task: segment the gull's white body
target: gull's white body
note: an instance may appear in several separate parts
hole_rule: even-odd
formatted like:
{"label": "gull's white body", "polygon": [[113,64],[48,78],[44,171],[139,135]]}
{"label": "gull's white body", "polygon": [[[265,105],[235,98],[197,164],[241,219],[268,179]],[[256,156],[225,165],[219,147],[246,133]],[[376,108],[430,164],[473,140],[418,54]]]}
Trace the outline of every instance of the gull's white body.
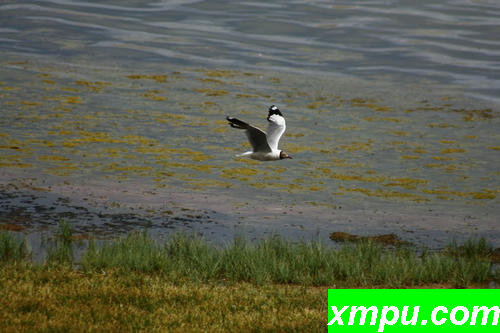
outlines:
{"label": "gull's white body", "polygon": [[273,161],[291,157],[283,151],[278,149],[278,144],[281,137],[286,129],[286,123],[284,118],[278,108],[274,106],[271,106],[267,119],[269,123],[268,124],[267,133],[258,128],[250,125],[235,118],[227,117],[227,119],[232,127],[240,129],[244,129],[252,148],[252,150],[236,156],[241,157],[248,157],[255,160],[266,161]]}

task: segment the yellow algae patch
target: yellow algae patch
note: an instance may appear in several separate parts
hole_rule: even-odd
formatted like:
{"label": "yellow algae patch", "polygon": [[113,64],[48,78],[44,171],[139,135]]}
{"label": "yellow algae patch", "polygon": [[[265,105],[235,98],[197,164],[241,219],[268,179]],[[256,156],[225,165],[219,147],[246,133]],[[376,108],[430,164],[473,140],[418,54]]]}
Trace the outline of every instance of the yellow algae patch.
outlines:
{"label": "yellow algae patch", "polygon": [[423,165],[428,168],[439,168],[449,172],[454,171],[459,169],[459,167],[455,165],[451,164],[441,164],[433,163],[430,163]]}
{"label": "yellow algae patch", "polygon": [[240,98],[254,98],[258,96],[249,94],[240,93],[235,95],[237,96],[235,97]]}
{"label": "yellow algae patch", "polygon": [[2,89],[6,91],[16,91],[20,89],[21,88],[15,87],[3,86]]}
{"label": "yellow algae patch", "polygon": [[182,120],[186,118],[184,115],[173,114],[169,113],[158,113],[157,116],[156,120],[162,122],[167,122],[170,120]]}
{"label": "yellow algae patch", "polygon": [[286,171],[288,169],[284,167],[274,166],[270,166],[266,168],[268,169],[266,170],[270,170],[271,172],[282,173]]}
{"label": "yellow algae patch", "polygon": [[385,191],[380,189],[374,190],[367,189],[363,188],[346,188],[342,186],[339,186],[339,190],[343,191],[348,192],[360,193],[367,196],[374,197],[389,199],[402,199],[414,201],[418,202],[427,201],[428,200],[418,195],[409,193],[394,191]]}
{"label": "yellow algae patch", "polygon": [[229,94],[229,92],[225,90],[204,89],[203,89],[198,89],[195,91],[202,93],[203,93],[207,96],[224,96],[228,94]]}
{"label": "yellow algae patch", "polygon": [[[378,183],[382,182],[386,180],[386,178],[381,176],[367,176],[356,174],[348,174],[332,173],[329,168],[321,167],[316,167],[314,173],[308,175],[314,178],[324,178],[326,177],[346,181],[356,181],[361,182]],[[373,174],[376,172],[367,172],[367,174]]]}
{"label": "yellow algae patch", "polygon": [[0,167],[7,167],[24,168],[32,168],[33,166],[32,164],[28,163],[16,163],[0,162]]}
{"label": "yellow algae patch", "polygon": [[109,133],[103,132],[96,132],[80,131],[78,134],[84,138],[80,138],[74,140],[81,142],[102,142],[117,143],[122,141],[114,139],[113,139]]}
{"label": "yellow algae patch", "polygon": [[339,158],[332,158],[331,160],[334,166],[341,167],[355,168],[359,168],[363,167],[363,164],[361,163],[351,163]]}
{"label": "yellow algae patch", "polygon": [[68,87],[64,87],[60,89],[63,91],[72,92],[80,92],[80,90],[76,88]]}
{"label": "yellow algae patch", "polygon": [[408,136],[408,133],[404,131],[389,131],[389,133],[390,133],[397,136]]}
{"label": "yellow algae patch", "polygon": [[324,186],[311,186],[307,188],[309,189],[307,190],[312,191],[320,191],[324,190]]}
{"label": "yellow algae patch", "polygon": [[488,148],[488,149],[493,150],[495,150],[500,151],[500,146],[491,146],[489,147]]}
{"label": "yellow algae patch", "polygon": [[424,149],[422,148],[421,148],[416,148],[412,151],[415,153],[423,154],[428,152]]}
{"label": "yellow algae patch", "polygon": [[357,126],[353,125],[354,126],[346,126],[340,127],[337,129],[344,131],[350,131],[359,130],[361,129]]}
{"label": "yellow algae patch", "polygon": [[63,141],[61,144],[62,146],[70,148],[80,144],[89,143],[130,143],[125,140],[123,140],[112,138],[110,134],[103,132],[96,132],[80,131],[78,133],[81,137],[72,139],[67,141]]}
{"label": "yellow algae patch", "polygon": [[372,109],[374,111],[381,112],[385,112],[392,111],[392,108],[387,106],[380,106],[374,103],[377,102],[373,99],[369,99],[355,98],[350,100],[352,106],[359,107],[363,107]]}
{"label": "yellow algae patch", "polygon": [[73,163],[65,162],[64,162],[54,167],[45,169],[50,173],[55,175],[66,176],[72,174],[72,172],[79,169],[78,165]]}
{"label": "yellow algae patch", "polygon": [[312,109],[317,109],[317,108],[328,104],[328,103],[320,101],[316,101],[306,106],[307,108]]}
{"label": "yellow algae patch", "polygon": [[201,81],[199,82],[208,83],[221,84],[225,84],[227,83],[221,80],[210,78],[201,78],[197,80]]}
{"label": "yellow algae patch", "polygon": [[135,80],[145,79],[148,80],[153,80],[159,83],[163,83],[166,82],[167,78],[167,75],[147,75],[135,74],[131,74],[133,75],[128,75],[127,78]]}
{"label": "yellow algae patch", "polygon": [[489,200],[497,198],[495,197],[497,196],[493,193],[489,192],[490,193],[478,192],[471,192],[472,198],[478,200],[485,199]]}
{"label": "yellow algae patch", "polygon": [[[157,140],[151,139],[141,136],[130,134],[121,137],[122,141],[129,144],[136,144],[149,145],[153,145],[157,143]],[[115,141],[118,142],[122,142],[119,140]]]}
{"label": "yellow algae patch", "polygon": [[423,179],[402,178],[394,178],[390,179],[390,183],[384,184],[384,186],[389,186],[387,187],[394,186],[401,187],[409,189],[414,189],[419,185],[427,184],[428,182],[427,180]]}
{"label": "yellow algae patch", "polygon": [[47,100],[51,100],[60,101],[63,105],[66,104],[79,104],[83,103],[83,102],[80,97],[76,96],[56,96],[54,97],[46,97],[43,99]]}
{"label": "yellow algae patch", "polygon": [[410,160],[415,160],[420,159],[420,156],[408,155],[403,155],[402,154],[401,159]]}
{"label": "yellow algae patch", "polygon": [[105,86],[109,86],[112,84],[108,82],[96,81],[94,82],[81,80],[77,80],[76,82],[75,80],[75,84],[86,87],[90,90],[94,92],[100,92],[103,87]]}
{"label": "yellow algae patch", "polygon": [[21,156],[15,155],[0,155],[0,160],[9,161],[11,162],[15,161],[19,161],[21,158]]}
{"label": "yellow algae patch", "polygon": [[400,123],[404,121],[406,122],[406,120],[401,119],[397,118],[385,117],[366,117],[362,119],[369,122],[385,122]]}
{"label": "yellow algae patch", "polygon": [[214,165],[198,164],[192,164],[186,163],[174,162],[167,160],[159,160],[155,163],[164,167],[169,168],[175,168],[190,169],[207,173],[210,173],[212,169],[218,168],[219,167]]}
{"label": "yellow algae patch", "polygon": [[211,77],[219,77],[231,78],[241,74],[240,72],[228,70],[196,70],[199,72],[204,72],[205,75]]}
{"label": "yellow algae patch", "polygon": [[41,102],[25,101],[23,101],[20,103],[26,106],[38,106],[42,104]]}
{"label": "yellow algae patch", "polygon": [[210,179],[205,179],[201,180],[197,179],[198,180],[188,180],[187,183],[192,186],[196,188],[194,189],[199,189],[209,187],[225,188],[229,188],[233,186],[231,183],[226,182],[218,180]]}
{"label": "yellow algae patch", "polygon": [[167,100],[167,97],[161,96],[156,95],[164,91],[160,90],[154,89],[155,90],[150,90],[143,94],[141,95],[143,96],[150,99],[157,101],[162,101]]}
{"label": "yellow algae patch", "polygon": [[426,125],[431,128],[459,128],[459,126],[454,125],[446,123],[433,123]]}
{"label": "yellow algae patch", "polygon": [[157,160],[168,159],[170,154],[175,154],[177,158],[187,160],[185,159],[189,159],[195,162],[199,162],[208,160],[213,158],[213,156],[197,151],[187,148],[180,148],[158,147],[159,148],[153,147],[138,147],[136,150],[137,152],[154,154],[160,154],[154,158]]}
{"label": "yellow algae patch", "polygon": [[454,140],[440,140],[440,143],[445,144],[454,144],[457,142]]}
{"label": "yellow algae patch", "polygon": [[140,153],[147,154],[167,154],[172,152],[173,150],[170,148],[163,146],[164,147],[146,146],[140,146],[136,148],[135,147],[135,151]]}
{"label": "yellow algae patch", "polygon": [[374,141],[370,140],[366,142],[351,142],[350,144],[346,145],[339,145],[338,147],[344,150],[352,152],[355,151],[367,151],[371,150],[371,147],[373,142]]}
{"label": "yellow algae patch", "polygon": [[489,108],[487,109],[481,109],[473,110],[459,109],[451,110],[454,112],[466,114],[462,117],[464,121],[480,121],[494,118],[493,110]]}
{"label": "yellow algae patch", "polygon": [[297,138],[302,137],[305,135],[302,133],[295,133],[289,132],[291,133],[285,133],[285,136],[288,137],[293,137]]}
{"label": "yellow algae patch", "polygon": [[435,156],[431,158],[435,159],[433,160],[443,161],[447,161],[456,160],[456,158],[452,157],[439,156]]}
{"label": "yellow algae patch", "polygon": [[65,157],[56,155],[40,155],[42,156],[38,156],[38,160],[39,159],[43,161],[68,161],[69,159]]}
{"label": "yellow algae patch", "polygon": [[292,143],[287,143],[286,146],[287,149],[286,150],[292,154],[300,153],[301,152],[305,152],[313,150],[317,150],[317,148],[309,146],[296,144]]}
{"label": "yellow algae patch", "polygon": [[488,200],[495,199],[496,197],[495,191],[488,190],[486,189],[482,191],[484,192],[464,192],[460,191],[438,190],[439,189],[432,190],[425,189],[421,191],[428,194],[439,195],[441,199],[442,198],[447,198],[443,195],[451,195],[459,197],[467,197],[478,200],[484,200],[484,199]]}
{"label": "yellow algae patch", "polygon": [[121,154],[128,152],[129,152],[129,149],[123,148],[108,147],[108,148],[101,149],[99,152],[99,154],[105,154],[112,157],[117,157],[121,156]]}
{"label": "yellow algae patch", "polygon": [[446,154],[459,153],[463,153],[467,151],[465,149],[457,148],[446,148],[448,149],[443,149],[439,152],[442,154]]}
{"label": "yellow algae patch", "polygon": [[138,166],[128,165],[122,166],[116,163],[112,163],[102,169],[102,171],[123,171],[142,172],[151,171],[153,168],[149,166]]}
{"label": "yellow algae patch", "polygon": [[256,169],[251,168],[247,168],[241,167],[243,168],[227,168],[222,170],[221,177],[226,178],[235,179],[246,180],[250,179],[247,177],[256,175],[259,171]]}
{"label": "yellow algae patch", "polygon": [[226,127],[221,127],[211,128],[210,131],[214,133],[225,133],[229,132],[229,128],[225,126]]}

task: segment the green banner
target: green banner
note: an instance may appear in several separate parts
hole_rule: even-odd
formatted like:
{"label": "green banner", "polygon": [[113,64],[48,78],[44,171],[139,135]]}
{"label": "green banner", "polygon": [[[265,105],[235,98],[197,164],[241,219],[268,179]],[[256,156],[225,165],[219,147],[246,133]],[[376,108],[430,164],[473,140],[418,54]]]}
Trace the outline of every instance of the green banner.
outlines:
{"label": "green banner", "polygon": [[328,294],[328,332],[439,332],[500,332],[500,289],[329,289]]}

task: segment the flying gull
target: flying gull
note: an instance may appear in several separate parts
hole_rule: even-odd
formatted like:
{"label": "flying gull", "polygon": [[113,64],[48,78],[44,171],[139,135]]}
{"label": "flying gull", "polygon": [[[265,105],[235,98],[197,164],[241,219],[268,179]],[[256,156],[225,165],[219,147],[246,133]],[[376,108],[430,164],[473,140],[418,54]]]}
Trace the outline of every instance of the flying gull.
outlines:
{"label": "flying gull", "polygon": [[273,104],[269,109],[267,120],[268,120],[268,128],[266,133],[260,129],[233,117],[226,117],[231,127],[239,129],[244,129],[253,150],[236,156],[240,157],[248,157],[252,159],[263,161],[269,161],[285,159],[292,159],[292,157],[282,150],[278,150],[278,143],[286,128],[285,120],[279,109]]}

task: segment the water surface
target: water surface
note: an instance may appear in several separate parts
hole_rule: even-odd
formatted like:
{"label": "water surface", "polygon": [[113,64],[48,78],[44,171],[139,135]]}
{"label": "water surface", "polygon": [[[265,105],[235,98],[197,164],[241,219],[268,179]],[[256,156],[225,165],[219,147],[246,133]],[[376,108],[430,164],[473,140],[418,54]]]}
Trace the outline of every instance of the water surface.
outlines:
{"label": "water surface", "polygon": [[[243,2],[215,1],[95,1],[9,1],[0,4],[0,83],[0,100],[3,116],[0,120],[1,220],[33,230],[51,230],[60,218],[69,219],[79,232],[112,237],[123,232],[146,227],[159,236],[181,229],[195,230],[214,240],[226,240],[242,230],[256,238],[274,231],[295,238],[327,237],[333,230],[365,234],[394,232],[406,240],[435,247],[452,239],[483,235],[499,245],[500,137],[499,129],[500,55],[500,7],[493,1],[392,1],[348,2],[312,1]],[[269,163],[237,159],[233,156],[249,148],[243,133],[227,127],[225,115],[236,116],[262,127],[270,104],[277,104],[286,116],[288,129],[280,145],[295,157],[291,160]]]}

